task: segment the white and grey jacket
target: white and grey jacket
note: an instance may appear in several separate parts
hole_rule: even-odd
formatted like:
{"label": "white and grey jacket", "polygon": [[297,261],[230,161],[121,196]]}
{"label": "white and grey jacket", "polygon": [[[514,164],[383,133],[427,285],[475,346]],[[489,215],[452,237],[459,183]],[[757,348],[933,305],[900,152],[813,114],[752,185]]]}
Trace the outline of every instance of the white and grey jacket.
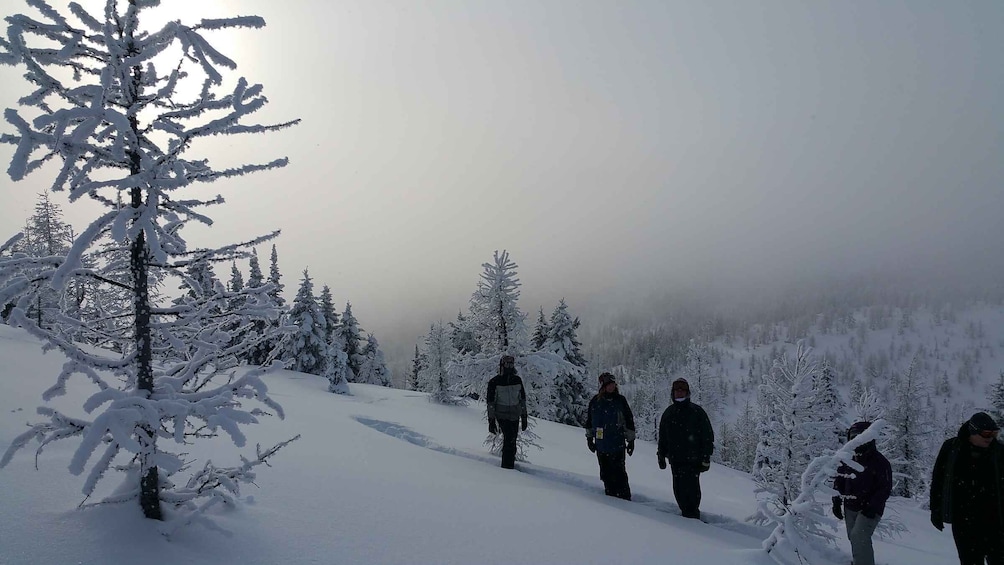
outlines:
{"label": "white and grey jacket", "polygon": [[516,421],[527,418],[526,395],[522,380],[516,373],[504,375],[497,375],[489,381],[486,399],[489,420],[497,420]]}

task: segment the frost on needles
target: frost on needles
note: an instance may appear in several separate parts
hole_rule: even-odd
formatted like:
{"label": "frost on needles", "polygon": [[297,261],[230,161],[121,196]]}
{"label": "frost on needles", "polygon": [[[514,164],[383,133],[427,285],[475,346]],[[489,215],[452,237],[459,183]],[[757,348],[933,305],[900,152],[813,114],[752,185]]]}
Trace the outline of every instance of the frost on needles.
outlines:
{"label": "frost on needles", "polygon": [[[281,407],[270,397],[262,375],[282,365],[263,345],[279,343],[278,305],[270,283],[228,289],[202,274],[212,265],[250,258],[253,246],[276,238],[278,232],[214,249],[192,247],[181,235],[187,223],[213,224],[205,209],[224,202],[221,196],[202,200],[185,194],[188,187],[286,166],[287,158],[216,169],[207,158],[188,155],[194,142],[203,138],[274,132],[296,124],[298,120],[274,124],[246,123],[247,118],[267,103],[262,86],[240,77],[225,87],[224,73],[237,65],[209,44],[204,32],[232,28],[262,28],[265,22],[258,17],[203,20],[191,26],[174,21],[157,30],[142,25],[160,2],[108,0],[97,17],[73,2],[66,16],[40,0],[28,1],[39,17],[18,14],[7,17],[7,32],[0,41],[0,63],[20,67],[32,90],[3,114],[10,127],[0,141],[16,147],[7,172],[15,182],[56,165],[51,191],[67,191],[70,203],[87,196],[105,208],[60,256],[35,257],[12,251],[16,236],[0,252],[0,304],[9,305],[8,318],[65,355],[64,368],[44,397],[46,401],[64,393],[68,379],[80,375],[98,389],[82,406],[91,419],[73,418],[46,406],[38,410],[45,419],[17,438],[0,459],[2,466],[34,438],[40,450],[57,439],[80,438],[69,471],[85,475],[85,503],[110,471],[124,475],[124,483],[97,504],[139,503],[146,517],[167,520],[166,533],[193,522],[211,525],[206,512],[215,506],[235,504],[241,484],[254,480],[254,470],[288,442],[261,448],[232,467],[188,460],[188,444],[224,435],[240,448],[248,443],[243,429],[265,415],[284,416]],[[61,293],[74,286],[87,289],[83,307],[42,323],[25,314],[39,295]],[[168,281],[180,281],[185,294],[170,302],[162,292]]]}

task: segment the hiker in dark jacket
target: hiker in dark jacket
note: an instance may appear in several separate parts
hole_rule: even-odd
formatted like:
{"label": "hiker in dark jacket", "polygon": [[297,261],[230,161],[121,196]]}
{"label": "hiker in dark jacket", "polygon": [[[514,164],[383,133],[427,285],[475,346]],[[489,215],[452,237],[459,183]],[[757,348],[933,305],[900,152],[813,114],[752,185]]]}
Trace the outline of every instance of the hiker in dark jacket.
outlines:
{"label": "hiker in dark jacket", "polygon": [[631,494],[627,472],[625,452],[628,456],[633,454],[635,443],[635,425],[633,415],[625,397],[620,394],[613,375],[609,373],[604,373],[599,376],[599,392],[589,402],[587,412],[587,448],[596,454],[600,469],[600,477],[603,483],[606,495],[631,500]]}
{"label": "hiker in dark jacket", "polygon": [[673,382],[671,391],[672,403],[664,412],[660,420],[657,457],[660,469],[666,469],[667,459],[672,470],[674,495],[684,517],[700,519],[699,505],[701,501],[700,474],[710,468],[710,460],[714,447],[714,432],[706,412],[698,405],[691,401],[689,383],[682,377]]}
{"label": "hiker in dark jacket", "polygon": [[946,440],[941,447],[933,470],[930,491],[931,523],[939,530],[943,530],[945,524],[950,522],[961,565],[974,565],[979,564],[1004,565],[1004,448],[997,440],[1000,428],[991,416],[983,412],[978,412],[962,425],[956,437]]}
{"label": "hiker in dark jacket", "polygon": [[[845,521],[848,538],[851,544],[854,565],[874,565],[874,551],[872,541],[873,534],[882,516],[892,488],[892,474],[890,462],[878,450],[873,440],[855,448],[853,459],[864,468],[860,471],[856,471],[846,464],[842,464],[838,469],[833,488],[840,494],[832,499],[833,504],[832,511],[835,517]],[[870,427],[870,422],[861,421],[852,425],[847,431],[847,441],[852,440]]]}
{"label": "hiker in dark jacket", "polygon": [[500,427],[503,437],[501,468],[514,469],[517,444],[518,425],[524,432],[527,428],[527,418],[526,395],[522,380],[516,373],[514,356],[504,355],[500,360],[499,373],[489,381],[486,398],[488,415],[489,430],[490,434],[497,434]]}

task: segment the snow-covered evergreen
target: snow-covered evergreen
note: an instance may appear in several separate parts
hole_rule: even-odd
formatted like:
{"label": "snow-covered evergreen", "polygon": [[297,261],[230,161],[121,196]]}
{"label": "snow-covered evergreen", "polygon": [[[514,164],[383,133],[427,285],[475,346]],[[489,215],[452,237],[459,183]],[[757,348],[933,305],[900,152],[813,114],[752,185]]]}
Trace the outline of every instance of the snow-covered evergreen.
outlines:
{"label": "snow-covered evergreen", "polygon": [[362,331],[359,326],[358,321],[352,312],[351,303],[347,303],[343,312],[339,331],[348,370],[346,374],[350,382],[357,382],[360,367],[363,361],[360,344],[362,340],[361,335]]}
{"label": "snow-covered evergreen", "polygon": [[[421,356],[421,363],[418,367],[418,389],[429,393],[430,401],[442,404],[454,405],[463,403],[463,399],[454,395],[451,391],[450,374],[448,368],[455,354],[451,340],[442,323],[442,321],[432,325],[424,341],[424,350]],[[420,358],[416,349],[416,359]]]}
{"label": "snow-covered evergreen", "polygon": [[542,326],[538,321],[538,329],[546,329],[547,333],[543,345],[534,349],[552,353],[573,365],[576,369],[557,375],[551,384],[551,400],[553,421],[573,425],[584,425],[586,412],[590,395],[585,382],[585,377],[587,369],[586,362],[580,351],[581,346],[576,333],[579,323],[578,317],[573,320],[568,312],[565,300],[561,299],[551,316],[549,323]]}
{"label": "snow-covered evergreen", "polygon": [[537,320],[531,340],[532,346],[534,350],[539,350],[543,349],[547,341],[548,335],[550,332],[550,327],[544,313],[543,307],[540,307]]}
{"label": "snow-covered evergreen", "polygon": [[288,324],[296,328],[294,332],[288,335],[283,345],[282,359],[288,361],[288,368],[292,370],[321,376],[325,370],[328,346],[326,338],[327,323],[313,294],[313,283],[307,270],[304,270],[300,286],[288,315]]}
{"label": "snow-covered evergreen", "polygon": [[349,394],[348,386],[349,376],[348,360],[346,354],[340,331],[340,322],[338,313],[335,309],[333,297],[328,285],[323,285],[319,305],[324,323],[324,329],[325,341],[328,347],[326,357],[325,375],[329,381],[329,391],[340,394]]}
{"label": "snow-covered evergreen", "polygon": [[380,349],[378,339],[372,334],[367,334],[366,342],[361,352],[362,361],[357,382],[385,386],[391,386],[391,377],[386,365],[383,351]]}

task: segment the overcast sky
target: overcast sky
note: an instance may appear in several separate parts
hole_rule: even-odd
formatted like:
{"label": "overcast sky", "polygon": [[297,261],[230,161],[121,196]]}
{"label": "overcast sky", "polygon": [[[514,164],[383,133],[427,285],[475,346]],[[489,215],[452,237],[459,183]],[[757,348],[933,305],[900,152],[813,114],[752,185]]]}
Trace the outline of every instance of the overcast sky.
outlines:
{"label": "overcast sky", "polygon": [[[263,84],[271,102],[263,117],[271,121],[302,117],[304,124],[287,132],[233,142],[234,149],[213,155],[222,161],[289,155],[290,167],[211,187],[231,203],[217,212],[211,243],[228,242],[280,227],[279,255],[290,297],[305,266],[318,285],[329,283],[338,302],[350,300],[365,328],[392,340],[402,333],[411,341],[438,317],[451,318],[466,305],[484,262],[503,247],[520,266],[525,311],[549,310],[564,295],[574,311],[624,293],[672,284],[760,278],[771,272],[846,272],[881,267],[1000,271],[1004,236],[1004,3],[995,0],[963,2],[909,0],[902,2],[518,1],[166,0],[178,18],[205,9],[211,15],[261,14],[269,24],[264,30],[228,34],[216,45],[239,63],[238,73]],[[8,235],[21,225],[51,174],[14,185],[5,175],[0,183],[0,223]],[[28,89],[14,70],[0,68],[0,107],[11,107]],[[2,12],[30,11],[21,1],[1,0]],[[79,230],[87,214],[64,206]],[[13,151],[0,147],[5,168]]]}

